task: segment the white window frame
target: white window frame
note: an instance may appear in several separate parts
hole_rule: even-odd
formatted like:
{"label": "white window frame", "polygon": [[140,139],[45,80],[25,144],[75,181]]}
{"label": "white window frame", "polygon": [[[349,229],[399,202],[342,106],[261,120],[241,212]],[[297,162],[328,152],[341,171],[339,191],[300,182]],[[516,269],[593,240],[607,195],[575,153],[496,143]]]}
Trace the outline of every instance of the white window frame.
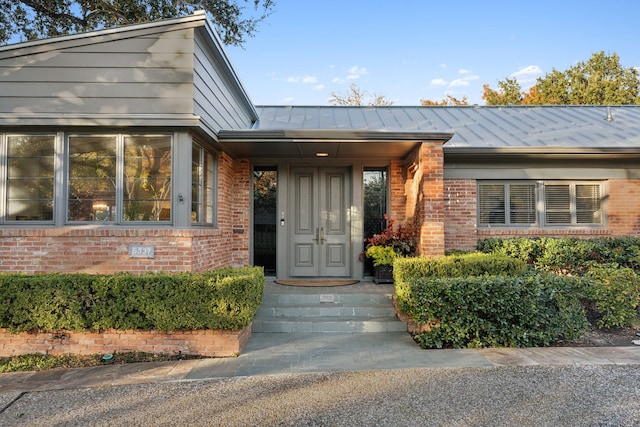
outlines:
{"label": "white window frame", "polygon": [[[477,180],[477,227],[482,228],[601,228],[607,225],[607,218],[605,202],[606,198],[606,181],[590,181],[548,180],[543,181],[525,180]],[[512,223],[510,219],[510,210],[509,190],[512,185],[535,185],[535,191],[536,221],[529,224]],[[569,205],[570,221],[562,223],[552,223],[547,220],[547,193],[546,189],[551,186],[569,186]],[[487,212],[482,210],[481,187],[487,185],[502,186],[504,201],[504,222],[496,223],[480,222]],[[576,187],[582,185],[597,186],[599,193],[599,208],[595,211],[599,217],[599,222],[578,222]]]}

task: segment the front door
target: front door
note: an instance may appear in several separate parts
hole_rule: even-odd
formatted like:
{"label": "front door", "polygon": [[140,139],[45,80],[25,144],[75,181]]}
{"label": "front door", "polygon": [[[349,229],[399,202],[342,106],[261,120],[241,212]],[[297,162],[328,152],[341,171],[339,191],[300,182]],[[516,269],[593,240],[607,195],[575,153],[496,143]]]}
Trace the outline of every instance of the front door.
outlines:
{"label": "front door", "polygon": [[349,188],[349,171],[345,168],[293,168],[291,172],[291,189],[289,202],[293,212],[293,223],[290,229],[290,275],[294,277],[347,277],[351,275],[350,266],[350,230],[348,210],[350,205]]}

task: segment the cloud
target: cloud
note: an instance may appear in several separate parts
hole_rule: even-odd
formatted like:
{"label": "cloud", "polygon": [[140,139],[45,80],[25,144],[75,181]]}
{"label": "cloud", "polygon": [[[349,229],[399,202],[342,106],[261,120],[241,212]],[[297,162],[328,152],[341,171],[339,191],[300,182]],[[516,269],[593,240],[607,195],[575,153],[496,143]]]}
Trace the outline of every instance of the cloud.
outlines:
{"label": "cloud", "polygon": [[470,83],[468,80],[462,79],[454,79],[449,85],[450,88],[457,87],[465,87],[470,85]]}
{"label": "cloud", "polygon": [[306,75],[304,76],[290,76],[285,80],[289,83],[295,83],[310,84],[317,83],[317,78],[314,76]]}
{"label": "cloud", "polygon": [[432,79],[430,84],[432,85],[430,86],[447,86],[448,84],[448,82],[446,80],[439,78],[435,79]]}
{"label": "cloud", "polygon": [[313,87],[313,91],[323,91],[325,89],[325,85],[324,84],[321,84],[317,85]]}
{"label": "cloud", "polygon": [[361,75],[368,74],[368,70],[365,68],[363,67],[353,66],[349,68],[348,71],[350,75]]}
{"label": "cloud", "polygon": [[542,75],[542,70],[539,66],[535,65],[529,65],[529,66],[522,68],[515,72],[511,74],[511,77],[517,79],[520,84],[535,82],[536,78]]}
{"label": "cloud", "polygon": [[466,87],[470,85],[472,81],[478,80],[480,78],[478,75],[472,74],[470,70],[465,69],[461,69],[457,72],[463,77],[454,80],[450,82],[448,86],[449,88],[462,87]]}
{"label": "cloud", "polygon": [[282,103],[285,104],[285,105],[290,103],[294,101],[294,98],[292,97],[287,97],[282,99]]}

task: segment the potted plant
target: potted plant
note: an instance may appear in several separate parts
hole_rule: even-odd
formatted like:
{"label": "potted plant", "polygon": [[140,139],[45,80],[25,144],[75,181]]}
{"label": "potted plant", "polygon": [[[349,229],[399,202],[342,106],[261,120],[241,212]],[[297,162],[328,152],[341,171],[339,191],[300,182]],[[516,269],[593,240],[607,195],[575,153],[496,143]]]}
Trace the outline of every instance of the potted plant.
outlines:
{"label": "potted plant", "polygon": [[394,228],[394,221],[385,214],[384,217],[387,222],[387,227],[380,234],[376,234],[370,238],[365,239],[366,245],[365,255],[373,260],[374,272],[374,279],[375,283],[393,283],[393,262],[397,257],[414,256],[416,252],[415,245],[415,241],[411,233],[405,227],[401,226]]}

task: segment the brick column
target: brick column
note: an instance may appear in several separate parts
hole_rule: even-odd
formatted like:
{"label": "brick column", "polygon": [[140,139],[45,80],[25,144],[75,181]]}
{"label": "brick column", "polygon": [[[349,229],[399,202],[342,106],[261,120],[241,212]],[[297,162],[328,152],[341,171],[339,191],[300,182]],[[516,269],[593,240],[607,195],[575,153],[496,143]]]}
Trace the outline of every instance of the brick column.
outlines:
{"label": "brick column", "polygon": [[443,182],[443,148],[441,143],[422,143],[418,156],[419,160],[418,169],[414,178],[419,183],[416,204],[416,226],[419,238],[419,248],[420,254],[428,256],[439,256],[444,255],[445,244],[444,227],[444,205]]}

